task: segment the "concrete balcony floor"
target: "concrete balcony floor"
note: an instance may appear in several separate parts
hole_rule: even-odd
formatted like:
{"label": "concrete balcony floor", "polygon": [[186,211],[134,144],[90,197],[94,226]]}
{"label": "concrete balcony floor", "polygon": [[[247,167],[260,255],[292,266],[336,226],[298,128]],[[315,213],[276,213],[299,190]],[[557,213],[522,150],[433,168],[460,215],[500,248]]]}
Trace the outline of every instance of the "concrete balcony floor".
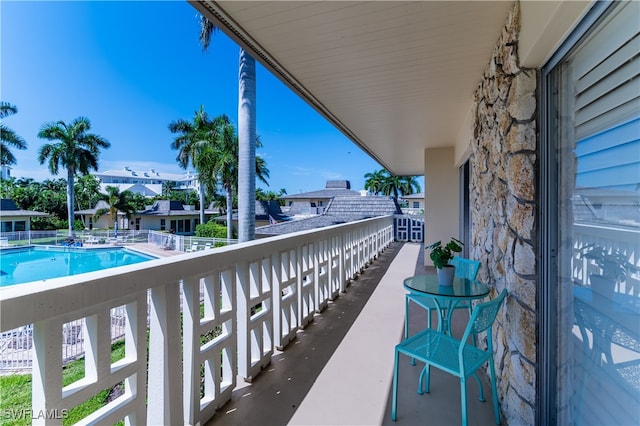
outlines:
{"label": "concrete balcony floor", "polygon": [[[453,425],[461,423],[460,384],[456,377],[432,369],[431,390],[430,394],[418,395],[416,391],[421,365],[411,366],[409,357],[400,356],[398,419],[395,423],[390,419],[394,345],[402,339],[404,327],[404,298],[403,279],[414,274],[435,273],[433,268],[424,268],[422,244],[394,243],[351,284],[346,293],[342,294],[321,313],[316,315],[314,322],[298,333],[297,339],[282,351],[276,351],[270,365],[251,383],[244,383],[240,379],[231,401],[220,408],[208,425],[372,425],[376,424],[401,425]],[[482,374],[487,402],[478,402],[478,388],[475,380],[469,380],[467,389],[469,425],[490,425],[494,423],[491,394],[486,375]],[[414,333],[426,327],[425,311],[414,305],[410,309],[410,332]],[[454,312],[453,325],[454,335],[460,335],[469,316],[463,309]]]}

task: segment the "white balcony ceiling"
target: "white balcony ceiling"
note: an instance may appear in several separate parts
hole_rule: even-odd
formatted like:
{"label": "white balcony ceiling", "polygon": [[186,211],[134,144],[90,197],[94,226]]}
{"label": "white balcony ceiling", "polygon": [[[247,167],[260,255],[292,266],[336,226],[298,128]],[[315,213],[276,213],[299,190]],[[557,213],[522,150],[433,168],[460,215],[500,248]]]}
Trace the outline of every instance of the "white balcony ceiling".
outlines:
{"label": "white balcony ceiling", "polygon": [[472,1],[356,2],[340,1],[296,2],[204,1],[193,5],[299,94],[352,140],[393,173],[400,175],[420,175],[424,173],[424,149],[453,145],[463,130],[463,123],[470,110],[474,92],[489,61],[512,4],[507,1]]}

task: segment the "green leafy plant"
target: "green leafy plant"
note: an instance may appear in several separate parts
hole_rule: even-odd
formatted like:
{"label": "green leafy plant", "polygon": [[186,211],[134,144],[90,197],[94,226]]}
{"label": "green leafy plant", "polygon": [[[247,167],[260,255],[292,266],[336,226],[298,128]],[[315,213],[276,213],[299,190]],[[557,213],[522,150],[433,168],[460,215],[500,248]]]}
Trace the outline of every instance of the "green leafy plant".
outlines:
{"label": "green leafy plant", "polygon": [[590,244],[581,248],[579,252],[581,258],[585,258],[591,260],[602,269],[602,276],[618,282],[624,282],[628,272],[637,272],[637,268],[628,261],[628,256],[619,250],[614,248],[610,249],[594,244]]}
{"label": "green leafy plant", "polygon": [[452,237],[450,241],[444,246],[443,246],[441,241],[438,241],[426,247],[426,249],[431,249],[430,257],[434,264],[435,268],[441,269],[445,266],[453,259],[454,253],[458,253],[462,251],[462,247],[464,243],[457,239]]}

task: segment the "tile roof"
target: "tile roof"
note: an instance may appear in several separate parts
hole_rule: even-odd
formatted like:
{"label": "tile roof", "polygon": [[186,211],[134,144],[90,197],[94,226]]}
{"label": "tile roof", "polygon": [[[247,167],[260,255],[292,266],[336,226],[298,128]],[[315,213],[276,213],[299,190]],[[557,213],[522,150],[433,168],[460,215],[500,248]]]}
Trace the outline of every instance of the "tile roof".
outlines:
{"label": "tile roof", "polygon": [[41,212],[30,210],[24,210],[19,208],[12,199],[0,199],[0,216],[5,217],[27,216],[34,217],[41,217],[48,216],[48,213]]}
{"label": "tile roof", "polygon": [[296,194],[288,195],[281,197],[286,200],[291,199],[329,199],[336,196],[343,196],[354,195],[359,196],[359,192],[348,189],[335,188],[331,189],[325,189]]}
{"label": "tile roof", "polygon": [[336,196],[359,195],[359,192],[351,190],[350,180],[330,180],[326,182],[325,189],[319,190],[296,194],[286,195],[281,198],[286,199],[328,199]]}
{"label": "tile roof", "polygon": [[[264,221],[268,221],[270,216],[277,221],[285,221],[290,220],[290,217],[282,212],[282,210],[277,200],[271,200],[267,201],[255,200],[255,216],[256,220]],[[222,222],[226,222],[226,215],[216,217],[216,220]],[[233,220],[238,220],[238,214],[234,212],[233,216]]]}
{"label": "tile roof", "polygon": [[256,228],[256,234],[261,235],[277,235],[325,227],[338,224],[351,222],[367,218],[402,213],[395,199],[391,197],[381,196],[371,196],[347,195],[345,196],[337,196],[332,199],[326,209],[324,214],[304,219],[285,222]]}
{"label": "tile roof", "polygon": [[[199,210],[187,210],[180,201],[168,200],[156,200],[152,206],[148,206],[146,210],[137,213],[138,215],[145,216],[199,216]],[[211,214],[211,211],[207,210],[205,214]]]}

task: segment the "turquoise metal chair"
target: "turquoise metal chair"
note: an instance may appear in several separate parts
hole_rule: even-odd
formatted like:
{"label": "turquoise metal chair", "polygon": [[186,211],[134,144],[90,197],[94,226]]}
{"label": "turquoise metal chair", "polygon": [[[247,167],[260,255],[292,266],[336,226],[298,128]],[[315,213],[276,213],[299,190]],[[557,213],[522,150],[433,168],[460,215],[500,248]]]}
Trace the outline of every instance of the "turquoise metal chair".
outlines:
{"label": "turquoise metal chair", "polygon": [[[459,340],[438,331],[428,328],[403,341],[395,347],[392,407],[391,417],[394,422],[397,418],[398,374],[399,353],[401,353],[426,364],[420,375],[418,393],[430,392],[430,367],[432,366],[460,378],[462,424],[467,425],[466,379],[472,375],[479,384],[479,401],[485,401],[482,383],[475,372],[488,361],[489,366],[495,418],[495,423],[500,425],[500,420],[493,354],[492,333],[492,327],[498,312],[507,293],[505,288],[494,300],[477,305],[474,309],[461,340]],[[470,336],[487,330],[487,349],[483,350],[473,345],[466,343]]]}
{"label": "turquoise metal chair", "polygon": [[[481,263],[478,261],[455,256],[450,263],[455,266],[455,275],[461,277],[466,278],[471,280],[475,280],[477,276]],[[464,302],[459,304],[456,308],[469,308],[469,315],[471,316],[472,307],[471,303]],[[474,341],[475,343],[475,336]]]}
{"label": "turquoise metal chair", "polygon": [[471,280],[475,280],[477,276],[481,263],[478,261],[456,256],[454,256],[450,263],[451,265],[455,266],[455,275],[461,277],[466,278]]}
{"label": "turquoise metal chair", "polygon": [[[414,293],[407,293],[405,301],[405,338],[408,338],[409,328],[409,303],[410,301],[425,309],[427,312],[427,327],[431,328],[431,310],[437,310],[437,307],[432,298],[427,296]],[[455,271],[455,275],[461,277],[473,280],[476,278],[481,262],[473,260],[455,256],[450,263],[456,267]],[[461,303],[454,309],[463,308],[469,308],[471,316],[470,304],[465,303]]]}

